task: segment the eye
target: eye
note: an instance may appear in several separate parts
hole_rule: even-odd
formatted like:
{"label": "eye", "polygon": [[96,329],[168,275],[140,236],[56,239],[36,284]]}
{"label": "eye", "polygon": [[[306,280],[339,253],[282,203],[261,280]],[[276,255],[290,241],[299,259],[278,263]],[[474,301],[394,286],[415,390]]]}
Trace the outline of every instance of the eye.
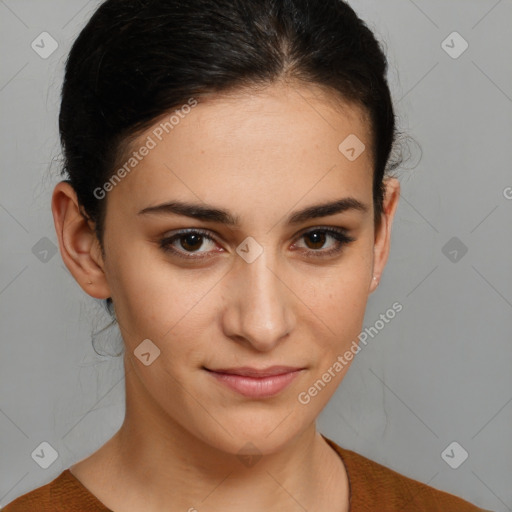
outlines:
{"label": "eye", "polygon": [[[356,240],[354,238],[348,235],[345,229],[328,227],[323,227],[310,230],[304,233],[303,232],[299,239],[304,239],[306,243],[306,248],[305,252],[314,257],[327,257],[338,253],[342,251],[345,245],[346,245]],[[324,250],[317,250],[321,249],[329,238],[334,239],[334,243],[330,249]]]}
{"label": "eye", "polygon": [[198,252],[202,254],[208,251],[198,251],[203,245],[206,240],[214,245],[214,240],[207,231],[198,229],[190,229],[188,230],[183,230],[169,237],[164,238],[160,242],[160,246],[164,252],[170,252],[186,259],[202,259],[206,256],[190,256],[185,254]]}
{"label": "eye", "polygon": [[[160,247],[164,252],[168,252],[186,259],[202,259],[213,256],[219,250],[208,251],[208,246],[205,251],[200,251],[206,241],[213,249],[215,246],[215,240],[208,231],[199,229],[183,230],[163,239],[159,243]],[[346,234],[346,230],[339,228],[323,227],[310,230],[301,234],[299,238],[306,240],[306,249],[298,248],[303,252],[314,257],[327,257],[341,252],[345,245],[356,240]],[[335,240],[332,248],[325,250],[320,250],[329,238]],[[297,243],[293,246],[297,249]],[[194,256],[195,252],[199,255]]]}

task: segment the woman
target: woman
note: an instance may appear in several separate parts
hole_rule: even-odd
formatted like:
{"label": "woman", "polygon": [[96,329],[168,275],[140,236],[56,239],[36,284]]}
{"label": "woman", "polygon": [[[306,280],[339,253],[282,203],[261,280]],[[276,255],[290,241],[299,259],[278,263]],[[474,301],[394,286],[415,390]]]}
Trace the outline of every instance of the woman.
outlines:
{"label": "woman", "polygon": [[59,119],[67,179],[56,185],[51,202],[62,258],[79,285],[92,297],[105,300],[118,324],[125,344],[126,414],[122,427],[104,446],[45,485],[15,500],[4,510],[171,511],[351,511],[476,511],[480,509],[461,499],[408,478],[335,444],[317,432],[315,421],[345,375],[356,349],[368,297],[377,287],[389,254],[391,228],[399,197],[399,182],[389,173],[398,163],[389,159],[396,137],[394,112],[386,79],[386,59],[373,35],[348,5],[338,0],[224,1],[108,0],[101,5],[73,45],[67,64]]}

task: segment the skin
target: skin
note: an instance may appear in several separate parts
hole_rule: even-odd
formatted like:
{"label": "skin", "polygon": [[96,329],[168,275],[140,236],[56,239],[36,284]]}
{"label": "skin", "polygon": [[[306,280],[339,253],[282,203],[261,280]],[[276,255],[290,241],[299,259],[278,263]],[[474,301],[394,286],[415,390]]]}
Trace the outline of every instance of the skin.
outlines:
{"label": "skin", "polygon": [[[125,346],[126,414],[122,428],[99,450],[70,468],[71,472],[109,508],[126,511],[219,511],[348,510],[348,478],[342,461],[318,434],[315,421],[345,375],[348,365],[305,406],[297,399],[347,350],[361,331],[368,297],[375,290],[388,257],[392,223],[399,198],[400,184],[394,177],[386,179],[386,196],[379,230],[374,229],[371,144],[365,112],[314,86],[278,83],[261,90],[217,95],[202,101],[108,194],[103,257],[91,223],[80,217],[76,195],[68,183],[57,183],[52,198],[52,207],[62,258],[80,286],[91,296],[100,299],[112,297]],[[204,368],[248,366],[263,368],[276,364],[305,368],[286,389],[272,398],[245,398],[217,381]],[[228,210],[241,219],[236,227],[174,215],[138,214],[139,210],[173,200],[199,202]],[[297,209],[350,196],[367,205],[367,211],[350,210],[292,225],[286,224],[286,217]],[[205,228],[215,240],[196,244],[196,252],[178,238],[172,246],[183,254],[212,256],[190,261],[163,251],[158,244],[164,237],[186,228]],[[322,258],[313,255],[339,246],[329,234],[318,242],[303,232],[328,226],[343,228],[356,240],[343,246],[339,253]],[[350,134],[355,134],[367,147],[355,161],[349,161],[337,147]],[[160,350],[160,356],[146,367],[133,353],[144,339],[150,339]],[[251,264],[239,256],[235,249],[250,235],[264,250]],[[250,441],[263,457],[249,468],[237,454]],[[133,144],[138,149],[160,120]]]}

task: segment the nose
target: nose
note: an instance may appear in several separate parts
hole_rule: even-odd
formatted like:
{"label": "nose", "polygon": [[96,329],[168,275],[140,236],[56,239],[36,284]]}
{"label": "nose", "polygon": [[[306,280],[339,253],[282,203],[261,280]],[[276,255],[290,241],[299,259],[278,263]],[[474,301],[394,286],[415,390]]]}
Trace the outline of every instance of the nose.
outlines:
{"label": "nose", "polygon": [[293,303],[293,294],[288,287],[282,269],[280,273],[274,259],[268,258],[265,250],[255,261],[249,263],[240,258],[235,267],[229,274],[230,278],[227,284],[229,299],[223,312],[223,327],[225,335],[238,342],[246,344],[261,352],[267,352],[272,350],[293,330],[295,323],[295,316],[292,309]]}

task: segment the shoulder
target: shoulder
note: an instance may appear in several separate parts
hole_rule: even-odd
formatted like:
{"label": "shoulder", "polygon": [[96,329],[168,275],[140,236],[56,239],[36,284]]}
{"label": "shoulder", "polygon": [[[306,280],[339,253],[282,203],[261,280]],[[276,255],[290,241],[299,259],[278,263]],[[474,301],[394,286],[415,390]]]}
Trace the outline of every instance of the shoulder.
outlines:
{"label": "shoulder", "polygon": [[75,512],[86,510],[89,512],[111,512],[75,478],[68,468],[56,478],[47,484],[37,488],[19,497],[1,509],[4,512],[26,512],[30,510],[41,512]]}
{"label": "shoulder", "polygon": [[325,440],[337,451],[344,463],[349,479],[351,512],[361,512],[377,510],[381,512],[388,512],[400,510],[415,510],[415,512],[444,512],[448,510],[455,512],[488,512],[456,496],[434,488],[398,473],[353,451],[342,448],[324,436]]}

